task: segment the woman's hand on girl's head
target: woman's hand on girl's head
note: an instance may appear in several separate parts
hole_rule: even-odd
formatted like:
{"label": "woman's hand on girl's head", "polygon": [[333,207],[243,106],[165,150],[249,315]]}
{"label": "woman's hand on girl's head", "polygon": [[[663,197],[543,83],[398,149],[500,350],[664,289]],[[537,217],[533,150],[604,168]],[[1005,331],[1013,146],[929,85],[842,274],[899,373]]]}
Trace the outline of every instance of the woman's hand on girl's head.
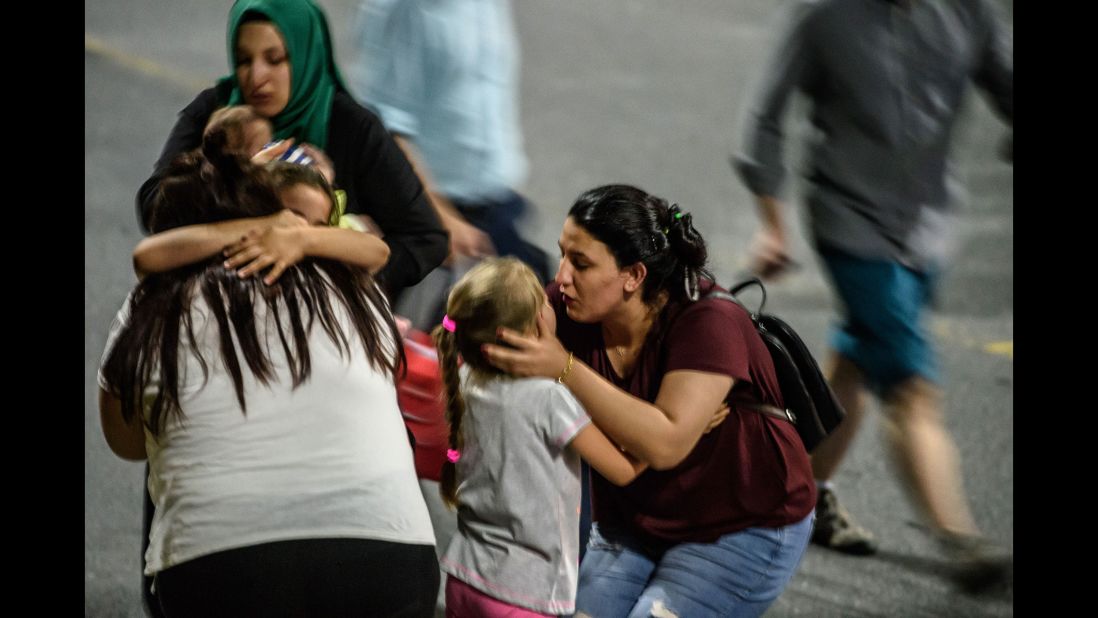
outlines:
{"label": "woman's hand on girl's head", "polygon": [[537,317],[537,333],[530,335],[525,335],[506,328],[499,328],[498,340],[504,345],[486,344],[482,346],[482,353],[491,364],[512,375],[527,377],[534,376],[555,378],[561,375],[567,365],[569,353],[556,337],[546,317],[540,311]]}
{"label": "woman's hand on girl's head", "polygon": [[554,335],[556,331],[556,314],[547,297],[539,310],[539,320],[537,326],[538,330]]}

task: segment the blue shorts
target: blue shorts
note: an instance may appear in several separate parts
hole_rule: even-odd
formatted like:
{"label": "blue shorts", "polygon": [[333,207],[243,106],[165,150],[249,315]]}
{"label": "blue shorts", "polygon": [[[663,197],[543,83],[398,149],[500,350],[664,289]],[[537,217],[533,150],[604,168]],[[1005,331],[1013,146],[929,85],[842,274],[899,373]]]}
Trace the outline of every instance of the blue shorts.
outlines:
{"label": "blue shorts", "polygon": [[828,250],[819,252],[843,306],[843,321],[834,328],[831,337],[831,346],[842,356],[853,362],[865,376],[869,387],[879,395],[885,395],[895,386],[914,376],[919,376],[933,382],[938,381],[937,363],[923,321],[925,311],[932,299],[939,276],[936,268],[926,272],[916,271],[894,261],[863,259],[839,252]]}

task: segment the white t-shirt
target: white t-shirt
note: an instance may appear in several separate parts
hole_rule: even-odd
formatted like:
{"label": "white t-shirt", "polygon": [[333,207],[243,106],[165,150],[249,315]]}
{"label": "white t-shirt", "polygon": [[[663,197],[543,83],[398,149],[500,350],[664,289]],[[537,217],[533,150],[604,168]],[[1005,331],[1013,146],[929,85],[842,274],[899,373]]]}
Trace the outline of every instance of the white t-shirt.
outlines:
{"label": "white t-shirt", "polygon": [[[200,294],[196,294],[191,312],[196,340],[209,370],[206,378],[182,331],[179,355],[182,420],[168,420],[157,441],[146,430],[146,448],[150,464],[149,491],[156,510],[151,526],[146,575],[210,553],[274,541],[311,538],[359,538],[433,546],[435,538],[414,469],[412,452],[397,402],[395,385],[387,376],[371,366],[342,303],[332,295],[330,303],[352,348],[349,357],[343,357],[317,321],[308,336],[312,367],[308,380],[294,389],[279,339],[265,303],[256,303],[256,321],[262,343],[265,331],[275,375],[268,386],[257,382],[239,352],[247,413],[242,413],[230,377],[221,360],[217,323]],[[129,297],[113,323],[104,354],[104,361],[129,317]],[[99,386],[108,388],[100,371]]]}
{"label": "white t-shirt", "polygon": [[458,463],[458,529],[441,561],[443,570],[482,592],[511,604],[550,614],[570,614],[574,611],[579,559],[580,457],[567,445],[591,420],[569,390],[554,380],[542,378],[497,378],[479,384],[468,379],[468,372],[463,368],[463,394],[467,409],[462,421],[464,448]]}

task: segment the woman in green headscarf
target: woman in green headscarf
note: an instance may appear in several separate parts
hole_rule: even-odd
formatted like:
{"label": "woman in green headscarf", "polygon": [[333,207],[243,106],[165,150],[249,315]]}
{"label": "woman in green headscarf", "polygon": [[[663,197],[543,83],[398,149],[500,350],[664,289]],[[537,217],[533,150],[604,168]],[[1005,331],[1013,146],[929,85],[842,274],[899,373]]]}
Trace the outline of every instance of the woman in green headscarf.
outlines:
{"label": "woman in green headscarf", "polygon": [[315,146],[328,154],[334,166],[335,185],[347,193],[346,213],[365,214],[379,225],[390,248],[390,261],[377,277],[391,294],[419,281],[445,258],[448,248],[447,236],[409,162],[375,115],[356,103],[346,89],[335,65],[327,22],[322,10],[310,0],[240,0],[230,9],[227,42],[231,74],[203,92],[182,111],[157,162],[153,176],[140,188],[137,198],[140,222],[149,230],[149,214],[161,173],[177,155],[198,147],[208,119],[215,110],[226,105],[248,104],[273,124],[275,137]]}

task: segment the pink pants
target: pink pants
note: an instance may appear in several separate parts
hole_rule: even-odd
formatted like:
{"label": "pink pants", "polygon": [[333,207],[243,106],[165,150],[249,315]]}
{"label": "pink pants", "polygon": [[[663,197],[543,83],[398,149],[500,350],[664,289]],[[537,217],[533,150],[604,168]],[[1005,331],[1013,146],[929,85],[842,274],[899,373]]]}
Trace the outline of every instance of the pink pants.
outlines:
{"label": "pink pants", "polygon": [[457,578],[447,575],[446,580],[446,618],[557,618],[553,615],[539,613],[534,611],[509,604],[494,598],[470,586]]}

